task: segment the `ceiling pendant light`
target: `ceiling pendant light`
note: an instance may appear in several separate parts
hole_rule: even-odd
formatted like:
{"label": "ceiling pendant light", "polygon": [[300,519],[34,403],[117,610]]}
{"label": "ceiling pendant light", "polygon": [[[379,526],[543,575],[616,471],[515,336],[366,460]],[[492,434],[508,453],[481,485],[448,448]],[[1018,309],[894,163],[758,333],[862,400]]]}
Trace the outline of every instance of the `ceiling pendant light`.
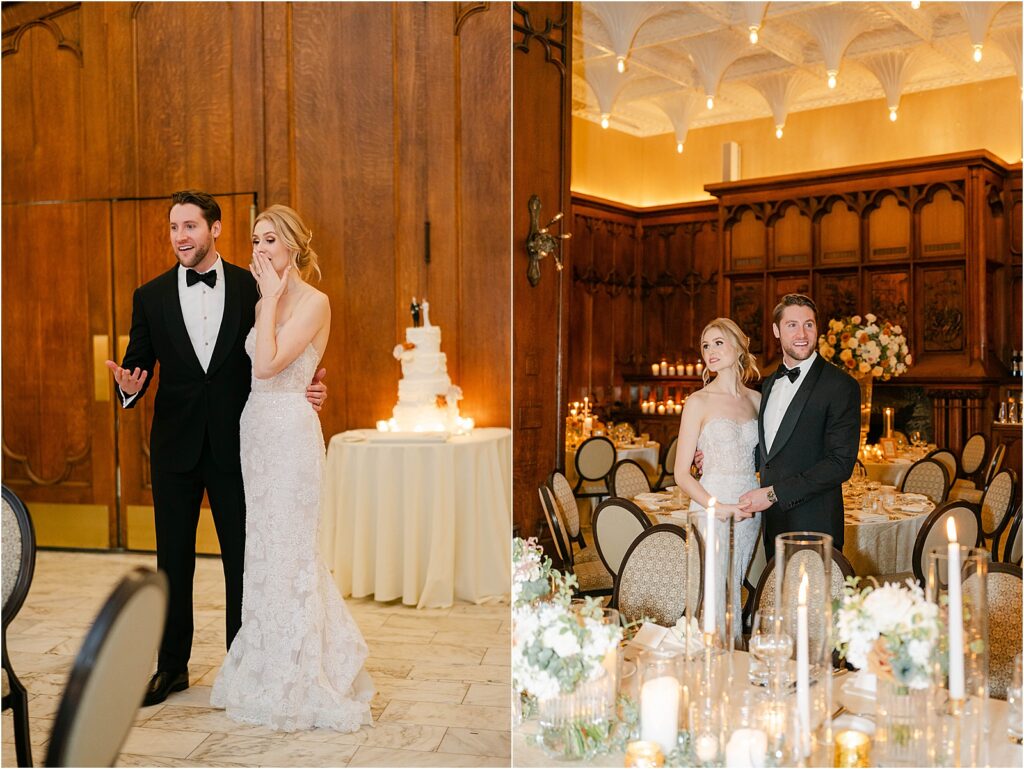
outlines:
{"label": "ceiling pendant light", "polygon": [[777,139],[781,139],[783,136],[783,127],[782,125],[778,125],[777,127],[776,125],[775,135]]}
{"label": "ceiling pendant light", "polygon": [[910,4],[912,9],[916,10],[920,9],[921,4],[920,0],[911,0]]}
{"label": "ceiling pendant light", "polygon": [[973,59],[976,63],[980,63],[982,60],[982,54],[983,44],[978,43],[973,45]]}
{"label": "ceiling pendant light", "polygon": [[758,44],[759,37],[758,33],[759,27],[753,25],[749,27],[749,39],[751,44],[754,45]]}
{"label": "ceiling pendant light", "polygon": [[714,107],[714,100],[712,96],[708,94],[706,101],[706,108],[711,111]]}
{"label": "ceiling pendant light", "polygon": [[837,78],[838,72],[835,70],[829,70],[827,73],[828,77],[827,84],[829,89],[833,89],[836,88],[837,82]]}
{"label": "ceiling pendant light", "polygon": [[684,149],[684,143],[682,142],[677,142],[676,146],[676,150],[678,154],[682,154]]}
{"label": "ceiling pendant light", "polygon": [[898,107],[889,107],[889,120],[892,122],[896,122],[898,117]]}
{"label": "ceiling pendant light", "polygon": [[610,117],[608,113],[603,113],[601,116],[600,126],[601,124],[602,129],[608,129],[610,124],[609,117]]}
{"label": "ceiling pendant light", "polygon": [[616,65],[617,71],[621,74],[626,71],[626,63],[625,56],[618,56]]}

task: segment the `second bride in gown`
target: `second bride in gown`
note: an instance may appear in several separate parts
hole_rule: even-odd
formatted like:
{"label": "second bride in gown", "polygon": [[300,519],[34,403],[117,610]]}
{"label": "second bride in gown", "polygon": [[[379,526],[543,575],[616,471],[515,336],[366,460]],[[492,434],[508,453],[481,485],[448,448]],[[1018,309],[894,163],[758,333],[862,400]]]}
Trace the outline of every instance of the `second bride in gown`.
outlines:
{"label": "second bride in gown", "polygon": [[[758,417],[761,394],[745,386],[747,382],[759,376],[754,356],[749,352],[749,339],[731,318],[716,318],[702,330],[700,346],[705,365],[704,374],[705,387],[686,398],[680,425],[675,472],[676,482],[691,499],[690,510],[704,510],[712,496],[716,499],[715,509],[719,518],[715,535],[722,542],[728,535],[728,517],[736,518],[732,564],[735,589],[733,595],[734,636],[739,636],[741,631],[740,588],[753,556],[761,525],[761,513],[751,515],[736,503],[742,494],[759,486],[754,467],[755,448],[758,442]],[[718,595],[724,595],[726,575],[724,560],[719,559],[716,580]],[[703,453],[702,474],[699,481],[691,476],[690,469],[697,450]],[[702,524],[700,530],[702,537],[706,534]]]}
{"label": "second bride in gown", "polygon": [[241,461],[246,507],[246,531],[243,584],[242,623],[214,684],[210,704],[224,708],[231,719],[284,731],[322,727],[350,733],[371,722],[369,704],[374,687],[363,667],[369,651],[357,625],[345,605],[319,552],[320,490],[326,451],[318,415],[305,400],[304,389],[316,370],[329,336],[330,312],[328,297],[302,279],[317,270],[315,253],[309,248],[310,233],[294,210],[273,205],[258,216],[254,225],[252,271],[262,293],[254,326],[244,345],[254,364],[251,392],[241,418]]}

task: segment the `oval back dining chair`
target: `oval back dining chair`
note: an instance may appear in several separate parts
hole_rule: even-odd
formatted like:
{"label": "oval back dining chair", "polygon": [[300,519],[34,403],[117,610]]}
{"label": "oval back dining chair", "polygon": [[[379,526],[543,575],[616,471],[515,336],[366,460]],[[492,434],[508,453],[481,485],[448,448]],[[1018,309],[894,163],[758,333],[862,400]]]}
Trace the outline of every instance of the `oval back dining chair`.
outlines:
{"label": "oval back dining chair", "polygon": [[656,483],[654,484],[656,489],[663,489],[669,486],[675,485],[674,470],[676,460],[678,443],[678,436],[674,436],[669,443],[662,459],[659,477]]}
{"label": "oval back dining chair", "polygon": [[1018,507],[1010,527],[1005,547],[1002,556],[1002,562],[1020,565],[1022,564],[1022,550],[1024,550],[1024,535],[1022,521],[1024,517],[1024,512],[1022,508]]}
{"label": "oval back dining chair", "polygon": [[947,449],[936,449],[928,453],[924,458],[933,460],[942,465],[946,472],[948,482],[951,486],[958,474],[958,461],[954,453]]}
{"label": "oval back dining chair", "polygon": [[[912,568],[914,576],[921,586],[925,585],[928,554],[935,548],[948,544],[946,522],[949,517],[954,518],[957,534],[957,538],[960,543],[969,547],[977,546],[980,530],[980,524],[976,507],[971,504],[958,501],[953,501],[938,507],[927,516],[917,535],[912,556]],[[942,573],[939,577],[944,581],[948,578]]]}
{"label": "oval back dining chair", "polygon": [[[645,617],[663,626],[671,627],[685,614],[687,598],[693,598],[699,605],[700,597],[699,581],[702,570],[699,564],[688,564],[685,531],[675,524],[659,524],[648,528],[634,539],[623,558],[620,571],[615,580],[615,587],[611,605],[619,610],[626,622],[633,622]],[[694,551],[700,554],[703,548],[696,547]]]}
{"label": "oval back dining chair", "polygon": [[32,766],[27,690],[14,672],[8,652],[7,633],[8,626],[22,606],[29,590],[34,572],[36,552],[36,542],[34,528],[28,509],[17,495],[7,485],[2,485],[2,584],[3,596],[2,619],[2,708],[12,710],[16,758],[18,766]]}
{"label": "oval back dining chair", "polygon": [[640,533],[652,526],[650,519],[637,505],[629,500],[614,497],[610,497],[599,504],[594,513],[592,522],[595,545],[601,560],[605,567],[613,576],[617,574],[623,558],[630,545]]}
{"label": "oval back dining chair", "polygon": [[538,488],[542,508],[558,554],[563,564],[563,570],[576,576],[578,587],[577,593],[581,595],[609,595],[613,587],[612,575],[607,571],[602,563],[596,560],[575,562],[568,542],[563,535],[564,529],[559,520],[557,509],[557,503],[551,490],[547,485],[541,484]]}
{"label": "oval back dining chair", "polygon": [[991,541],[990,549],[993,555],[993,560],[997,560],[999,538],[1011,521],[1017,483],[1016,473],[1012,469],[1006,468],[997,473],[985,490],[979,506],[982,546],[987,541]]}
{"label": "oval back dining chair", "polygon": [[647,474],[636,461],[629,459],[622,459],[615,464],[610,474],[609,488],[611,496],[631,500],[639,494],[652,492],[651,486]]}
{"label": "oval back dining chair", "polygon": [[959,463],[960,467],[960,477],[969,480],[982,468],[987,451],[987,438],[982,432],[975,432],[967,441],[962,449]]}
{"label": "oval back dining chair", "polygon": [[[985,587],[987,596],[988,616],[989,665],[988,676],[989,696],[998,699],[1006,699],[1014,667],[1014,658],[1021,650],[1022,624],[1022,600],[1024,596],[1024,575],[1020,566],[998,562],[988,564]],[[978,579],[977,572],[971,572],[964,579],[964,595],[977,590],[968,586],[969,581]]]}
{"label": "oval back dining chair", "polygon": [[907,472],[900,485],[900,491],[906,493],[918,493],[923,494],[936,504],[940,504],[946,499],[949,488],[949,477],[945,468],[940,462],[933,459],[924,458],[913,464]]}
{"label": "oval back dining chair", "polygon": [[47,752],[46,765],[65,767],[113,766],[141,705],[163,631],[167,604],[167,580],[164,574],[140,567],[133,570],[123,578],[108,598],[86,636],[70,674],[55,719]]}
{"label": "oval back dining chair", "polygon": [[556,469],[548,476],[548,486],[553,492],[557,506],[560,511],[568,546],[571,548],[573,541],[580,547],[579,551],[574,554],[574,560],[587,561],[598,558],[595,552],[588,548],[585,539],[582,534],[578,505],[570,484],[567,478]]}
{"label": "oval back dining chair", "polygon": [[[616,460],[616,450],[613,442],[605,436],[594,436],[581,443],[575,455],[574,462],[578,477],[574,492],[577,497],[605,497],[609,495],[607,484],[607,478]],[[584,484],[588,482],[592,484],[601,484],[595,488],[585,488]]]}
{"label": "oval back dining chair", "polygon": [[989,464],[985,474],[984,487],[987,487],[992,480],[1002,467],[1006,449],[1006,444],[1001,443],[994,448]]}

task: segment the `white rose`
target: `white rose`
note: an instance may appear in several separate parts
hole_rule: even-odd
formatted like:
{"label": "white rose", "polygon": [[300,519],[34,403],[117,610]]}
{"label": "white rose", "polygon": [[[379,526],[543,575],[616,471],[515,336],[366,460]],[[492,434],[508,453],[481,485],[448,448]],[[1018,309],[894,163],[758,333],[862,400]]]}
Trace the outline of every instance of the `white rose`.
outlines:
{"label": "white rose", "polygon": [[888,583],[868,594],[864,601],[864,608],[874,619],[880,633],[886,632],[901,622],[915,607],[914,597],[907,591],[897,586]]}
{"label": "white rose", "polygon": [[900,325],[896,325],[892,327],[892,329],[893,333],[898,335],[903,333]]}
{"label": "white rose", "polygon": [[564,658],[572,656],[580,652],[581,648],[574,634],[564,624],[555,624],[547,628],[544,632],[542,638],[542,644],[546,647],[551,649],[560,657]]}
{"label": "white rose", "polygon": [[852,324],[857,325],[861,324],[861,316],[859,315],[854,315],[851,319]]}
{"label": "white rose", "polygon": [[875,323],[876,319],[875,315],[871,313],[867,313],[865,316],[865,320],[870,324],[871,324]]}

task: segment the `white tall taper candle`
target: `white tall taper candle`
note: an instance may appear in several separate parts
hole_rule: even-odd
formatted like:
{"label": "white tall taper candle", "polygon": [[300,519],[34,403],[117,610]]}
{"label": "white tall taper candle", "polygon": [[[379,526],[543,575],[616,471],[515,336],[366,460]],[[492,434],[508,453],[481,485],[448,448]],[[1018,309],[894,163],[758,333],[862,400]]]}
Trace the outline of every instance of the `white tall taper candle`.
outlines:
{"label": "white tall taper candle", "polygon": [[804,756],[809,755],[810,749],[809,735],[810,731],[809,674],[808,619],[807,600],[808,580],[807,573],[803,571],[798,593],[797,624],[797,693],[799,740],[799,745]]}
{"label": "white tall taper candle", "polygon": [[948,588],[949,648],[949,695],[951,699],[960,700],[964,698],[964,654],[962,600],[960,553],[955,522],[950,516],[947,520],[948,554],[948,572],[947,576]]}
{"label": "white tall taper candle", "polygon": [[715,512],[716,497],[711,497],[708,501],[706,512],[705,554],[704,595],[704,606],[703,629],[705,634],[715,633],[716,627],[716,595]]}

